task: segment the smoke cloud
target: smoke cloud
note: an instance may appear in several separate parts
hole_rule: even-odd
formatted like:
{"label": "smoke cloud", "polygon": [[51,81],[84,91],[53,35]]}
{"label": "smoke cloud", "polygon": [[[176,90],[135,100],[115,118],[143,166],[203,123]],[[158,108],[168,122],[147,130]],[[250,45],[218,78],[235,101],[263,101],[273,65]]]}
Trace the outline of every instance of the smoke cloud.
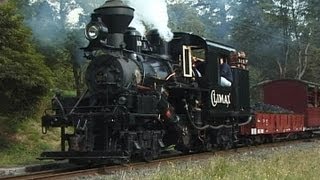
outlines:
{"label": "smoke cloud", "polygon": [[71,53],[73,57],[73,61],[78,63],[80,65],[84,62],[82,57],[82,53],[79,48],[86,46],[87,42],[83,35],[82,30],[85,26],[85,25],[89,20],[90,16],[88,15],[86,20],[85,12],[78,0],[29,0],[29,7],[26,7],[26,11],[29,8],[34,8],[34,14],[25,20],[26,24],[32,29],[33,36],[41,46],[45,48],[58,47],[63,47],[67,48]]}
{"label": "smoke cloud", "polygon": [[[68,30],[84,28],[90,17],[90,13],[92,13],[94,9],[102,5],[107,0],[97,0],[93,2],[90,0],[51,0],[29,0],[29,4],[33,6],[37,4],[37,14],[26,21],[33,31],[35,37],[41,41],[44,40],[59,40],[63,41],[64,37],[63,31]],[[169,42],[172,38],[173,34],[168,26],[168,22],[167,5],[165,0],[121,0],[127,5],[135,9],[134,19],[129,26],[134,27],[143,35],[145,35],[147,29],[158,29],[159,32],[162,39]]]}
{"label": "smoke cloud", "polygon": [[140,33],[145,34],[146,30],[146,28],[153,29],[158,29],[159,32],[161,37],[166,41],[170,41],[172,39],[173,35],[173,34],[168,26],[168,19],[169,21],[167,10],[167,5],[165,1],[166,0],[123,0],[123,2],[128,4],[129,6],[134,8],[135,10],[134,18],[130,25],[131,26],[136,28]]}
{"label": "smoke cloud", "polygon": [[[76,29],[83,28],[83,26],[79,25],[81,15],[85,14],[84,10],[76,1],[76,0],[65,1],[59,0],[29,0],[29,4],[34,6],[35,2],[39,4],[37,8],[37,13],[33,19],[28,20],[31,21],[37,21],[35,22],[31,22],[34,24],[39,23],[40,26],[44,24],[38,20],[42,18],[42,17],[50,15],[52,17],[51,19],[47,19],[47,21],[51,21],[56,22],[57,26],[58,25],[64,26],[67,29]],[[34,29],[34,26],[30,26],[33,28]]]}

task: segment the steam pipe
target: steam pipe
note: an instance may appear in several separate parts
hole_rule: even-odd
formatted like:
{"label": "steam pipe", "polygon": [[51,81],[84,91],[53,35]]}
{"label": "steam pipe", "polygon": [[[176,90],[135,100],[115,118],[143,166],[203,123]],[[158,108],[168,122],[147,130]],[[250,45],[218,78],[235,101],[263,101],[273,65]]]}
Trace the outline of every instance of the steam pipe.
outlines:
{"label": "steam pipe", "polygon": [[57,96],[54,96],[55,101],[57,102],[62,112],[63,117],[65,117],[65,111],[63,106],[61,102]]}
{"label": "steam pipe", "polygon": [[75,109],[79,104],[81,100],[82,100],[86,93],[87,93],[88,89],[87,88],[76,103],[68,114],[68,115],[72,114]]}
{"label": "steam pipe", "polygon": [[[207,125],[200,127],[195,124],[192,120],[189,110],[187,102],[184,99],[185,104],[185,108],[187,116],[188,119],[193,127],[198,130],[202,130],[209,129],[207,128],[218,130],[216,129],[227,128],[232,128],[232,125],[221,125],[217,126]],[[240,125],[238,126],[242,126],[247,124],[251,122],[252,118],[251,115],[246,122],[238,124]]]}

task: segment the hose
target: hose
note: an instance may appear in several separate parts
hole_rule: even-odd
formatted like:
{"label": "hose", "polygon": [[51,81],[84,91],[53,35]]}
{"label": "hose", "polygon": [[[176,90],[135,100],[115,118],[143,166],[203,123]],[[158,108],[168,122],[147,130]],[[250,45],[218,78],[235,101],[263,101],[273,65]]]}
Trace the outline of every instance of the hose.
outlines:
{"label": "hose", "polygon": [[[185,100],[185,108],[187,116],[188,119],[193,127],[198,130],[202,130],[209,129],[207,128],[218,130],[216,129],[227,128],[232,128],[232,125],[219,125],[217,126],[207,125],[200,127],[195,124],[192,120],[189,110],[188,105]],[[246,122],[239,124],[239,126],[242,126],[247,124],[251,122],[252,118],[251,115]]]}

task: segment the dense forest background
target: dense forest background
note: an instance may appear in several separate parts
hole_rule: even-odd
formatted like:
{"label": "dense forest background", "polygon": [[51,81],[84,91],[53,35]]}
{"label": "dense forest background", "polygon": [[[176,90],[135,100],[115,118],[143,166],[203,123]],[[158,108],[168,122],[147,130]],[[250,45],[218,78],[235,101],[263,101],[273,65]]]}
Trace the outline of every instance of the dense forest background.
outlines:
{"label": "dense forest background", "polygon": [[[216,41],[228,44],[246,52],[250,66],[250,79],[252,85],[267,79],[290,78],[307,80],[317,83],[320,78],[320,28],[320,1],[316,0],[166,0],[169,18],[169,27],[174,31],[185,31],[194,33]],[[105,0],[12,0],[8,1],[0,0],[0,108],[0,113],[29,113],[34,111],[42,99],[58,90],[77,90],[78,95],[83,85],[81,75],[85,68],[85,62],[79,49],[87,44],[83,34],[85,25],[89,21],[92,10],[103,4]]]}

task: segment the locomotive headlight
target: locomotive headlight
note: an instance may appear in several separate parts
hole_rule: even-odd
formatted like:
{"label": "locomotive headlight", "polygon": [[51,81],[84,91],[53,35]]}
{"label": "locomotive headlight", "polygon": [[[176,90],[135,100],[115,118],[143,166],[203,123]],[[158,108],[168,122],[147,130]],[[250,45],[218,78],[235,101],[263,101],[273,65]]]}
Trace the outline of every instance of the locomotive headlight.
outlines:
{"label": "locomotive headlight", "polygon": [[99,36],[100,30],[101,29],[99,25],[97,24],[88,24],[88,26],[86,28],[85,35],[88,40],[93,40],[97,38]]}

